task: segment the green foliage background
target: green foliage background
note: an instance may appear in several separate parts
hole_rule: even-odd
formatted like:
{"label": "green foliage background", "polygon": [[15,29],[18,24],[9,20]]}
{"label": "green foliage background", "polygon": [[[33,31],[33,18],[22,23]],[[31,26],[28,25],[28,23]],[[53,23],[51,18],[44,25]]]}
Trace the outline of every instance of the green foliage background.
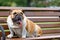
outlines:
{"label": "green foliage background", "polygon": [[[60,6],[60,0],[30,0],[30,5],[32,7],[43,7],[56,6]],[[29,0],[0,0],[0,6],[16,6],[21,7],[19,6],[23,7],[27,7],[27,4],[29,3],[27,3]]]}

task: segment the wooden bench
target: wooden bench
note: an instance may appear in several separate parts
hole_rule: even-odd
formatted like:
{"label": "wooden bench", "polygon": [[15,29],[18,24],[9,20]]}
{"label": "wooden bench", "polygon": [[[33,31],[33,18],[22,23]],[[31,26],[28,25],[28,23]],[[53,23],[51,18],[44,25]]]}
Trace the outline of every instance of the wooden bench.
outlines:
{"label": "wooden bench", "polygon": [[[37,40],[39,39],[44,40],[51,40],[58,39],[59,40],[60,38],[60,17],[59,19],[60,15],[60,10],[55,8],[41,8],[27,7],[0,7],[0,25],[2,25],[4,27],[6,35],[10,34],[9,33],[9,31],[6,21],[7,17],[10,13],[10,10],[15,9],[23,9],[25,14],[27,17],[27,18],[31,20],[41,27],[43,31],[43,35],[41,37],[33,38],[26,38],[26,40],[31,40],[29,39],[34,40],[32,39]],[[13,38],[10,40],[20,40],[20,38]],[[0,37],[1,35],[1,30],[0,32]],[[5,40],[9,40],[11,39],[7,39]],[[21,40],[23,40],[22,38]],[[24,38],[24,40],[25,40],[25,39]]]}

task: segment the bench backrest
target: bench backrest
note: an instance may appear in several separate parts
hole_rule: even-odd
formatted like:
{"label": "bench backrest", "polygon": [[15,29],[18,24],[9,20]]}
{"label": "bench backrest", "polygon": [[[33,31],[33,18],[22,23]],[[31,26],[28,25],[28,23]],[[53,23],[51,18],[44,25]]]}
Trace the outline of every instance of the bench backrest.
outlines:
{"label": "bench backrest", "polygon": [[[9,34],[9,31],[6,21],[8,15],[10,14],[10,10],[12,10],[12,9],[23,9],[25,14],[27,16],[28,19],[32,20],[33,22],[35,22],[37,25],[39,25],[42,29],[43,30],[43,34],[52,34],[52,33],[60,33],[60,18],[59,17],[60,17],[60,10],[59,9],[53,9],[52,8],[50,9],[50,8],[24,8],[24,7],[23,8],[17,7],[17,8],[13,8],[13,7],[7,7],[5,8],[3,7],[3,8],[0,8],[0,25],[2,25],[4,28],[7,36]],[[1,32],[0,33],[1,34]],[[4,8],[4,9],[3,8]],[[1,36],[1,35],[0,36]]]}

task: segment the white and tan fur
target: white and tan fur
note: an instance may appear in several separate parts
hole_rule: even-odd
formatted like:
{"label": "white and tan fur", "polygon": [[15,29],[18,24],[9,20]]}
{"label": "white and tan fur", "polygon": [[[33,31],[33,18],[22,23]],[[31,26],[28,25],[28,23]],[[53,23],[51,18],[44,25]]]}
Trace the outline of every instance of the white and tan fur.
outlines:
{"label": "white and tan fur", "polygon": [[20,37],[21,35],[22,38],[26,38],[26,36],[31,37],[32,36],[33,37],[37,36],[41,36],[42,32],[41,28],[30,20],[26,18],[25,14],[23,14],[24,19],[22,21],[22,29],[19,28],[19,25],[15,25],[12,20],[13,16],[12,13],[17,12],[15,11],[20,12],[22,12],[22,10],[13,10],[9,16],[8,15],[7,22],[10,32],[10,34],[6,37],[11,38],[15,35],[13,35],[15,31],[15,34],[18,34],[16,35]]}

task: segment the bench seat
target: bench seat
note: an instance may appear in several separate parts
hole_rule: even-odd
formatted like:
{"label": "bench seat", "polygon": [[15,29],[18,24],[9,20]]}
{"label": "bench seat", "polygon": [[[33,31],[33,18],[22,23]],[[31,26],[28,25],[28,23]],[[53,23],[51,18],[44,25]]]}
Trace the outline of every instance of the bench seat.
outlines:
{"label": "bench seat", "polygon": [[[21,39],[23,38],[12,38],[9,40],[37,40],[41,39],[39,40],[48,39],[59,38],[60,38],[60,33],[57,33],[53,34],[43,34],[43,35],[39,37],[29,38]],[[8,40],[7,38],[6,40]]]}
{"label": "bench seat", "polygon": [[[27,17],[29,19],[38,25],[42,28],[43,33],[40,37],[30,38],[23,39],[21,38],[15,38],[17,37],[10,39],[6,38],[6,40],[41,40],[39,39],[44,40],[52,40],[56,39],[59,40],[60,38],[60,10],[55,8],[35,8],[31,7],[33,8],[29,7],[21,7],[23,8],[19,7],[0,7],[0,26],[1,24],[4,28],[6,36],[10,33],[9,28],[8,30],[7,22],[6,24],[7,17],[10,13],[12,9],[23,9],[25,14]],[[1,34],[1,30],[0,33]],[[3,8],[4,8],[4,9],[3,10]],[[1,38],[1,35],[0,36]]]}

